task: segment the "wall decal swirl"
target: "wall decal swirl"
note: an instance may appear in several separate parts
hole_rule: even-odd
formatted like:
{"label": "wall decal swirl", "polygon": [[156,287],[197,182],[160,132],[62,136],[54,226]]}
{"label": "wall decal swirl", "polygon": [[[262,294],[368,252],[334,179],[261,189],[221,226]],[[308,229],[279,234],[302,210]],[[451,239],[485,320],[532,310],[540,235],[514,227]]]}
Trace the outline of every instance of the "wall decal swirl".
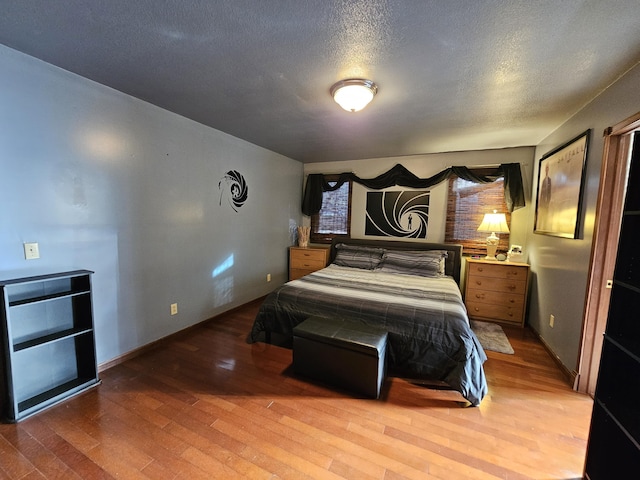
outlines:
{"label": "wall decal swirl", "polygon": [[229,170],[222,178],[219,182],[218,187],[220,191],[220,200],[219,204],[221,205],[224,196],[227,200],[232,209],[237,212],[239,208],[243,206],[248,197],[248,187],[244,178],[237,170]]}
{"label": "wall decal swirl", "polygon": [[426,238],[427,234],[429,202],[430,191],[387,191],[383,192],[367,192],[365,235],[411,238]]}

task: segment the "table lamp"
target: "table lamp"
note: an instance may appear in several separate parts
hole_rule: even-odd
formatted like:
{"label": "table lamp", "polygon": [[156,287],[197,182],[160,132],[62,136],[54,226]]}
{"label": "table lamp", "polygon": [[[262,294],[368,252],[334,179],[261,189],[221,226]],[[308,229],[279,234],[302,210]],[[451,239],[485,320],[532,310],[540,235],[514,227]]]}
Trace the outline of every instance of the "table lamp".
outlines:
{"label": "table lamp", "polygon": [[476,231],[483,232],[488,232],[492,233],[487,238],[487,254],[484,260],[496,260],[496,256],[495,256],[499,240],[499,239],[496,233],[509,233],[509,228],[506,221],[506,217],[504,213],[497,213],[496,209],[491,213],[485,214],[481,224]]}

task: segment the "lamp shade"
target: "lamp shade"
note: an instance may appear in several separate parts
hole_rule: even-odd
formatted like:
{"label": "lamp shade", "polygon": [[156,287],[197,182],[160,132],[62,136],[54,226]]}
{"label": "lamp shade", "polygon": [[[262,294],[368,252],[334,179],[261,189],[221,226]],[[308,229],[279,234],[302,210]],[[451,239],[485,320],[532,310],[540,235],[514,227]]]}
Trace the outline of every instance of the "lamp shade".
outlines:
{"label": "lamp shade", "polygon": [[377,93],[377,86],[371,80],[359,79],[348,79],[339,81],[331,87],[331,94],[335,101],[345,110],[351,112],[356,112],[361,110],[368,105]]}
{"label": "lamp shade", "polygon": [[494,213],[489,213],[484,215],[482,222],[476,231],[482,232],[501,233],[507,233],[510,231],[506,221],[506,217],[504,213],[496,213],[494,210]]}

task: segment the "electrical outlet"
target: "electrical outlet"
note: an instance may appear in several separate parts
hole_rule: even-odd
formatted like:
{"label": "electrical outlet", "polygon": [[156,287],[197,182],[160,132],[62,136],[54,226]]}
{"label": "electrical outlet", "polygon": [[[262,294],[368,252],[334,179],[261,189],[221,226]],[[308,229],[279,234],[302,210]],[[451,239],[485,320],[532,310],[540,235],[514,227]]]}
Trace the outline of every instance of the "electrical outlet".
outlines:
{"label": "electrical outlet", "polygon": [[39,251],[38,243],[24,243],[24,249],[25,259],[27,260],[40,258]]}
{"label": "electrical outlet", "polygon": [[170,305],[170,314],[172,315],[176,315],[178,312],[178,304],[176,303],[174,303]]}
{"label": "electrical outlet", "polygon": [[266,277],[266,281],[269,282],[271,281],[271,275],[269,272]]}
{"label": "electrical outlet", "polygon": [[549,326],[552,328],[554,327],[555,317],[552,313],[550,316],[549,322]]}

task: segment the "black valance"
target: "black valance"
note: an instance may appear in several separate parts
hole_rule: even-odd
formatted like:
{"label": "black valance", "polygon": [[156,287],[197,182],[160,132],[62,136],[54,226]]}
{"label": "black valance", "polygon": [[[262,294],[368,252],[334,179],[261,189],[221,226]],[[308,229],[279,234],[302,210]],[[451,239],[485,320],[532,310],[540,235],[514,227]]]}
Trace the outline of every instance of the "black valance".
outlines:
{"label": "black valance", "polygon": [[313,215],[320,211],[322,204],[322,192],[327,191],[333,191],[341,187],[345,182],[350,180],[371,189],[379,190],[397,185],[410,188],[428,188],[441,182],[453,175],[475,183],[487,183],[492,182],[501,177],[504,177],[504,190],[505,202],[510,212],[525,206],[525,199],[519,163],[503,164],[497,167],[495,174],[487,176],[475,174],[471,168],[459,166],[450,167],[428,178],[420,179],[402,165],[397,164],[386,172],[372,179],[362,179],[352,173],[341,173],[336,184],[332,186],[325,179],[323,174],[308,174],[302,205],[302,213],[306,215]]}

